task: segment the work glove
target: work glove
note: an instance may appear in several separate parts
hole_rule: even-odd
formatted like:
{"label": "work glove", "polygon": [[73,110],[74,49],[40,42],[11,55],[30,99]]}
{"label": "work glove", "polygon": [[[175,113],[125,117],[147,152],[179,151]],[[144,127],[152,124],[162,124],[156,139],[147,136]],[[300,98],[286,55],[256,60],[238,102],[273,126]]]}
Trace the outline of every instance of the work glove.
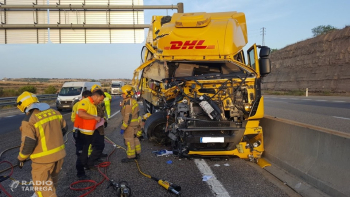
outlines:
{"label": "work glove", "polygon": [[104,127],[105,129],[108,125],[107,120],[105,118]]}
{"label": "work glove", "polygon": [[139,130],[136,135],[137,138],[140,138],[141,137],[143,133],[142,130]]}
{"label": "work glove", "polygon": [[125,131],[124,129],[121,129],[120,132],[121,135],[123,135]]}
{"label": "work glove", "polygon": [[24,166],[24,161],[22,161],[18,160],[17,164],[20,170],[21,168],[22,170],[23,164]]}

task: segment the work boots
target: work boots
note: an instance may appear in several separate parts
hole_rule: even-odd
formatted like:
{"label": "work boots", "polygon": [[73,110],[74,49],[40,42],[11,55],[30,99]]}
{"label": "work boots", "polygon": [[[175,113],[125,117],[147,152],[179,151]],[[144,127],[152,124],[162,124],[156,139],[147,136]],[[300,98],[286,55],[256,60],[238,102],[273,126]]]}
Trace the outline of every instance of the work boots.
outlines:
{"label": "work boots", "polygon": [[122,163],[126,163],[134,161],[135,159],[137,159],[135,160],[140,159],[140,154],[136,154],[136,157],[132,158],[125,158],[121,160]]}

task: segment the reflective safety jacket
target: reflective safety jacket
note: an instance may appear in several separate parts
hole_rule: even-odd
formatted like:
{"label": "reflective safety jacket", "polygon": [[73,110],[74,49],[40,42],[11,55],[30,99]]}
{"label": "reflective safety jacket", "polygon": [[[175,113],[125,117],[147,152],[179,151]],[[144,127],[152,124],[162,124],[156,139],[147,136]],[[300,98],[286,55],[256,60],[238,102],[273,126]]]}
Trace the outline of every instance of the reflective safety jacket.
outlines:
{"label": "reflective safety jacket", "polygon": [[65,148],[63,138],[64,135],[68,130],[66,122],[58,111],[52,109],[48,109],[43,111],[36,109],[32,109],[26,116],[22,122],[20,129],[21,131],[21,142],[20,151],[18,157],[19,160],[22,161],[30,157],[31,160],[36,163],[50,163],[58,161],[66,156]]}
{"label": "reflective safety jacket", "polygon": [[110,102],[112,99],[111,95],[109,93],[105,92],[104,91],[105,96],[104,101],[106,103],[110,103]]}
{"label": "reflective safety jacket", "polygon": [[76,102],[72,108],[71,119],[71,120],[74,124],[75,120],[78,110],[77,111],[78,107],[79,100],[77,103]]}
{"label": "reflective safety jacket", "polygon": [[[84,119],[80,117],[79,116],[77,112],[76,117],[74,123],[74,128],[75,128],[79,129],[81,133],[88,135],[93,135],[94,130],[95,132],[95,128],[97,121],[94,119]],[[79,102],[78,103],[77,111],[82,110],[91,115],[96,116],[97,116],[97,109],[93,102],[92,98],[90,97],[84,99]]]}
{"label": "reflective safety jacket", "polygon": [[127,99],[123,100],[121,107],[122,107],[121,111],[123,118],[122,126],[121,129],[127,130],[125,129],[129,126],[134,127],[141,126],[141,118],[139,115],[139,109],[138,104],[136,100],[132,98],[125,98]]}

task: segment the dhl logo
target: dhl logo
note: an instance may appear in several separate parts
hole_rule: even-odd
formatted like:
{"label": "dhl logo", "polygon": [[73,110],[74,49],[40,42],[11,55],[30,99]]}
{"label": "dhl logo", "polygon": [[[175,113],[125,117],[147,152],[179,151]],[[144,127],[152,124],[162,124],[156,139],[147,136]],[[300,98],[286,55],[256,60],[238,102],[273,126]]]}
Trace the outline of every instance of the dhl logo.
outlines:
{"label": "dhl logo", "polygon": [[164,47],[164,50],[171,50],[188,49],[215,49],[215,45],[209,45],[207,46],[202,44],[206,41],[204,40],[189,40],[184,42],[182,41],[172,41],[170,42],[171,46]]}

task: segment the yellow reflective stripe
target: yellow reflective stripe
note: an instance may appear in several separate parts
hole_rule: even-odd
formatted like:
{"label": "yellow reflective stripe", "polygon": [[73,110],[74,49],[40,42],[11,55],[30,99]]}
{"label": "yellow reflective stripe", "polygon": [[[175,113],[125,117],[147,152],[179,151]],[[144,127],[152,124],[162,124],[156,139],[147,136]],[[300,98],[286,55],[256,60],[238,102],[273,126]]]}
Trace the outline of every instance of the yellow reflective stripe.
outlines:
{"label": "yellow reflective stripe", "polygon": [[33,154],[29,157],[32,159],[37,158],[53,154],[62,150],[66,147],[65,146],[64,144],[59,147],[52,149],[48,151],[40,152],[42,153]]}
{"label": "yellow reflective stripe", "polygon": [[43,197],[42,192],[41,191],[37,191],[38,197]]}
{"label": "yellow reflective stripe", "polygon": [[24,155],[20,152],[19,151],[19,156],[24,159],[26,159],[30,156],[28,155]]}
{"label": "yellow reflective stripe", "polygon": [[62,115],[54,115],[56,116],[52,116],[39,121],[38,122],[34,124],[35,128],[39,128],[39,132],[40,132],[42,148],[44,152],[47,151],[47,147],[46,142],[45,133],[43,128],[42,125],[50,121],[56,120],[56,119],[60,120],[62,119]]}
{"label": "yellow reflective stripe", "polygon": [[125,127],[128,127],[128,125],[123,122],[123,124],[121,124]]}
{"label": "yellow reflective stripe", "polygon": [[137,151],[141,151],[141,145],[137,145],[135,146],[136,150]]}
{"label": "yellow reflective stripe", "polygon": [[139,119],[132,119],[131,122],[138,122]]}
{"label": "yellow reflective stripe", "polygon": [[138,104],[132,106],[132,110],[133,112],[135,108],[138,107]]}
{"label": "yellow reflective stripe", "polygon": [[84,129],[79,128],[80,131],[82,132],[86,132],[86,133],[90,132],[94,132],[94,130],[90,130]]}
{"label": "yellow reflective stripe", "polygon": [[137,154],[135,153],[135,149],[131,149],[130,142],[127,142],[127,155],[130,156]]}

